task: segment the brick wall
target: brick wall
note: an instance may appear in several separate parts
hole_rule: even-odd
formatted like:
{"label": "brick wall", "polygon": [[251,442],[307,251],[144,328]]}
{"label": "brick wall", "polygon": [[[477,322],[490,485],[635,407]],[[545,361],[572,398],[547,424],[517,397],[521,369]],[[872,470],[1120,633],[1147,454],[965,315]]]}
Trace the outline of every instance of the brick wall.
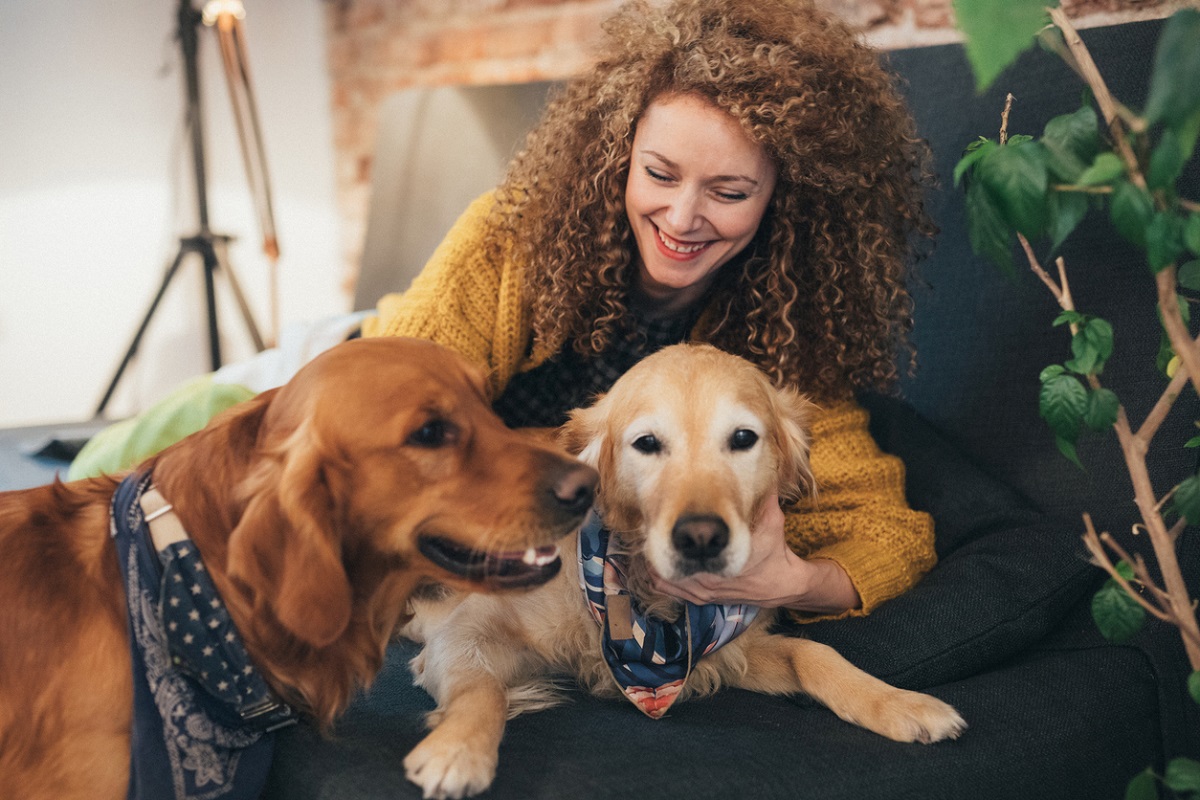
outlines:
{"label": "brick wall", "polygon": [[[370,191],[370,177],[379,105],[390,93],[412,86],[489,84],[563,78],[586,66],[588,49],[598,36],[601,21],[619,6],[621,0],[326,0],[329,69],[331,75],[338,197],[348,286],[354,282],[363,242]],[[868,42],[885,49],[958,42],[950,0],[817,0],[864,32]],[[1084,27],[1166,15],[1181,3],[1177,0],[1063,0],[1062,5]]]}

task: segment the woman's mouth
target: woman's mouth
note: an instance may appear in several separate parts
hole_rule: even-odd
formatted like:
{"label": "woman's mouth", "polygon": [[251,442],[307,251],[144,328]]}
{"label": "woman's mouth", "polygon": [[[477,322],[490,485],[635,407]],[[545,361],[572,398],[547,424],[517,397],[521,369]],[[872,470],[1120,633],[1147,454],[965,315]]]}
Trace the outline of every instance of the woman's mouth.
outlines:
{"label": "woman's mouth", "polygon": [[677,259],[690,259],[714,244],[712,240],[704,242],[686,242],[678,240],[666,234],[655,225],[654,229],[662,252],[670,257]]}

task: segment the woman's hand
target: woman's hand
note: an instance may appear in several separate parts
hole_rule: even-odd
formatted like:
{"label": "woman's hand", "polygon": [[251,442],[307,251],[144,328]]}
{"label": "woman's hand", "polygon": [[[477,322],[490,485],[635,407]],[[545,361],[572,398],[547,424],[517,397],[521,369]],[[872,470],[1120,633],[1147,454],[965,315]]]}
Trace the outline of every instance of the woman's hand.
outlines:
{"label": "woman's hand", "polygon": [[707,573],[701,573],[673,582],[656,575],[655,586],[659,591],[699,604],[721,603],[730,604],[744,603],[768,608],[785,607],[808,612],[836,614],[859,606],[861,601],[849,577],[837,563],[824,559],[805,560],[796,555],[787,544],[784,532],[784,516],[776,495],[766,499],[762,510],[751,531],[751,552],[746,565],[737,577],[726,578]]}

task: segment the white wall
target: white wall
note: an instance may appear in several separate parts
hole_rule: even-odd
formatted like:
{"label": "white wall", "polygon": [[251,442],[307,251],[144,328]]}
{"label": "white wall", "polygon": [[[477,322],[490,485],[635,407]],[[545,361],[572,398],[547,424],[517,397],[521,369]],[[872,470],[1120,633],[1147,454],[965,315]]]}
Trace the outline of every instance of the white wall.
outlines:
{"label": "white wall", "polygon": [[[3,0],[0,4],[0,427],[84,419],[92,414],[178,248],[178,237],[197,232],[189,147],[183,125],[183,63],[175,37],[177,0]],[[321,0],[245,0],[248,55],[271,176],[279,243],[282,323],[317,318],[350,308],[341,286],[323,14]],[[265,334],[269,322],[267,269],[240,155],[214,30],[200,29],[211,228],[237,237],[230,259]],[[186,378],[209,370],[200,258],[191,255],[175,279],[109,409],[109,416],[126,415],[156,400]],[[253,349],[226,286],[218,285],[225,361],[247,356]]]}

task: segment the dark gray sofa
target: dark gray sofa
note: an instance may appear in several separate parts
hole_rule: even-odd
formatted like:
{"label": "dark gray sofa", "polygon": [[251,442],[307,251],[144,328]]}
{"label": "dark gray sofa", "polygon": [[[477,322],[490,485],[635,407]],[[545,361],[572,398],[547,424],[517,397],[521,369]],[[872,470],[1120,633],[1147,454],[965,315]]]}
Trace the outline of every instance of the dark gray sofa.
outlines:
{"label": "dark gray sofa", "polygon": [[[1103,576],[1083,555],[1080,510],[1090,510],[1100,526],[1126,538],[1135,517],[1131,490],[1112,435],[1082,442],[1083,473],[1060,456],[1037,412],[1038,373],[1044,365],[1070,357],[1067,337],[1049,324],[1058,312],[1051,297],[1031,275],[1008,281],[970,252],[961,197],[948,178],[962,149],[979,134],[997,131],[1005,90],[1017,95],[1009,131],[1039,133],[1048,118],[1077,109],[1082,86],[1046,53],[1030,52],[985,95],[976,97],[960,45],[892,53],[923,136],[930,140],[942,185],[931,201],[942,234],[914,289],[921,370],[902,387],[905,398],[865,397],[878,441],[907,462],[909,501],[935,515],[940,564],[916,589],[866,618],[809,625],[802,633],[837,646],[851,661],[899,685],[927,690],[957,706],[971,725],[961,740],[929,746],[896,744],[846,724],[804,698],[770,698],[733,690],[677,707],[662,721],[648,720],[628,704],[605,703],[576,692],[567,706],[511,721],[501,748],[497,780],[485,797],[504,798],[1027,798],[1120,798],[1133,774],[1177,755],[1200,756],[1200,719],[1185,690],[1187,667],[1176,631],[1151,625],[1129,645],[1111,646],[1094,629],[1087,606]],[[405,661],[416,651],[398,642],[373,689],[356,703],[329,739],[304,726],[282,732],[267,797],[276,800],[420,797],[419,789],[405,780],[401,759],[423,737],[422,715],[433,707],[424,691],[412,687]],[[1138,420],[1163,386],[1151,367],[1158,344],[1151,280],[1135,253],[1090,219],[1065,251],[1080,309],[1108,318],[1117,329],[1118,353],[1104,376]],[[1083,32],[1118,97],[1136,103],[1143,94],[1158,21]],[[1157,485],[1163,489],[1197,468],[1191,452],[1170,446],[1152,462]],[[1159,434],[1161,442],[1183,442],[1200,409],[1190,393]],[[1200,547],[1191,532],[1182,539],[1192,587],[1200,586]]]}

